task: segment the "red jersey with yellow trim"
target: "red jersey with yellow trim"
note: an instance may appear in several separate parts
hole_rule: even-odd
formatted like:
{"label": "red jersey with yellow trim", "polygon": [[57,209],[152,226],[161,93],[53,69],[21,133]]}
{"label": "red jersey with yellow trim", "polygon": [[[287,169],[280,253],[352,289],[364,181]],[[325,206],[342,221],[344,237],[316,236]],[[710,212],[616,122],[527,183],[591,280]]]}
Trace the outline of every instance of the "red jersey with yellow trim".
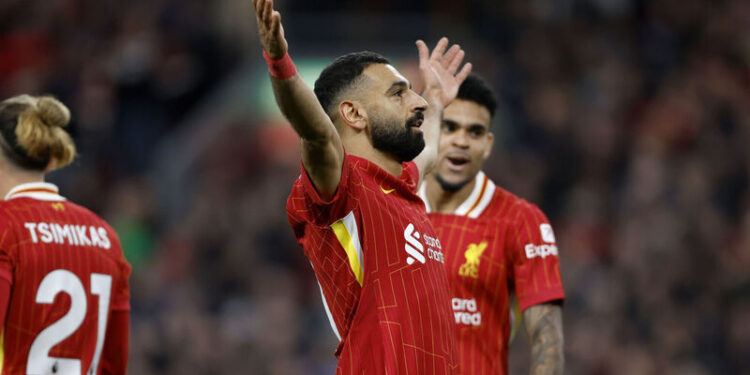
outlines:
{"label": "red jersey with yellow trim", "polygon": [[0,278],[11,284],[11,294],[5,322],[0,340],[0,374],[61,374],[92,375],[99,374],[102,367],[100,361],[109,315],[112,310],[130,310],[128,283],[130,267],[123,256],[117,236],[110,226],[96,215],[82,207],[67,201],[57,193],[57,187],[47,183],[31,183],[17,186],[0,203]]}
{"label": "red jersey with yellow trim", "polygon": [[432,213],[423,188],[420,193],[426,204],[429,216],[442,242],[451,290],[454,328],[456,333],[459,368],[462,374],[507,374],[508,341],[511,329],[510,294],[515,294],[522,310],[537,304],[564,299],[564,294],[560,274],[557,248],[553,231],[546,217],[537,207],[498,187],[480,171],[472,192],[453,214]]}
{"label": "red jersey with yellow trim", "polygon": [[395,177],[367,160],[350,155],[345,155],[340,183],[334,197],[327,201],[322,200],[304,171],[295,184],[287,204],[288,217],[297,239],[312,265],[322,292],[324,305],[334,331],[340,340],[336,353],[339,360],[336,374],[413,375],[455,374],[457,370],[452,315],[442,247],[426,214],[422,200],[416,193],[419,174],[414,162],[402,163],[402,176]]}

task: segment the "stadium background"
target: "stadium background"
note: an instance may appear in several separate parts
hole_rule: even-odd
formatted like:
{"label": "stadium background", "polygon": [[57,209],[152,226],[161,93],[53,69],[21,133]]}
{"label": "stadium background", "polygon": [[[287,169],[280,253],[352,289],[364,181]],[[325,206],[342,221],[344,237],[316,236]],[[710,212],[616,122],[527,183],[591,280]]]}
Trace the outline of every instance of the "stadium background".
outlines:
{"label": "stadium background", "polygon": [[[564,0],[380,1],[354,2],[279,0],[293,56],[310,84],[325,63],[345,52],[368,49],[384,53],[411,77],[416,77],[414,39],[423,37],[432,45],[442,34],[461,44],[477,70],[494,84],[502,99],[494,130],[499,139],[485,170],[499,185],[541,206],[556,227],[567,298],[564,310],[567,368],[569,374],[737,374],[750,372],[750,146],[750,2],[738,0]],[[248,0],[3,0],[0,4],[0,93],[3,98],[23,92],[55,94],[71,107],[80,156],[73,166],[49,176],[68,198],[100,212],[119,231],[128,259],[133,264],[130,374],[333,374],[335,339],[326,320],[311,268],[294,242],[284,212],[285,199],[299,170],[296,139],[280,118],[271,97]],[[522,335],[512,348],[511,373],[526,373],[527,348]]]}

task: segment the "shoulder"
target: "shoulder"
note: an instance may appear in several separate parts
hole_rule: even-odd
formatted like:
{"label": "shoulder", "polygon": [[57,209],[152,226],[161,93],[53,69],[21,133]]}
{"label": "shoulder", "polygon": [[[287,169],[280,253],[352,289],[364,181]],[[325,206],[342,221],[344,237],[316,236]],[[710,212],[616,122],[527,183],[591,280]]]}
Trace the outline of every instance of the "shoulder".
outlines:
{"label": "shoulder", "polygon": [[538,224],[548,223],[548,219],[544,213],[537,205],[522,198],[500,187],[496,187],[491,203],[487,210],[489,215],[502,218],[510,224],[516,226],[524,226],[533,224],[540,225]]}
{"label": "shoulder", "polygon": [[71,201],[65,201],[68,208],[74,213],[81,217],[85,218],[92,223],[98,224],[112,231],[112,229],[108,222],[102,218],[96,213],[85,207]]}
{"label": "shoulder", "polygon": [[530,213],[536,211],[542,212],[536,205],[499,186],[495,185],[492,197],[486,212],[493,216],[503,216],[511,219],[525,213]]}
{"label": "shoulder", "polygon": [[342,168],[341,180],[333,197],[327,198],[320,196],[302,164],[301,171],[294,183],[287,201],[286,209],[289,220],[293,227],[300,224],[313,223],[320,225],[326,225],[333,220],[337,219],[357,205],[357,200],[362,194],[361,187],[364,173],[361,169],[366,167],[360,159],[346,154]]}

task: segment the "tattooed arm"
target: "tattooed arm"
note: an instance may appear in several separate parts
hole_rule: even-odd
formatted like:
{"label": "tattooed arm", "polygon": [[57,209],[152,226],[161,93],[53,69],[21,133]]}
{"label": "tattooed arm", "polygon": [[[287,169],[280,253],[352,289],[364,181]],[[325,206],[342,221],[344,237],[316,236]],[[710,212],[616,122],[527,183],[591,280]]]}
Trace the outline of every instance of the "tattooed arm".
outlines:
{"label": "tattooed arm", "polygon": [[531,341],[531,375],[552,374],[562,374],[564,366],[563,344],[562,319],[561,305],[557,303],[545,303],[527,308],[523,313],[523,319],[525,323],[525,327]]}

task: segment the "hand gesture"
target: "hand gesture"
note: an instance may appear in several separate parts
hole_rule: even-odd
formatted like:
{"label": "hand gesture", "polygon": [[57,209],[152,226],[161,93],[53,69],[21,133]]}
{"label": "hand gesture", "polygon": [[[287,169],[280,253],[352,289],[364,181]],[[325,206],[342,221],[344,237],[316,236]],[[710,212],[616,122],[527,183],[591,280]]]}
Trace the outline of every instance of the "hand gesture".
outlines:
{"label": "hand gesture", "polygon": [[456,97],[459,87],[471,71],[472,66],[471,63],[466,63],[460,71],[456,73],[464,58],[465,54],[458,44],[452,46],[446,51],[449,42],[447,38],[443,37],[439,41],[430,55],[427,45],[421,39],[416,42],[419,55],[419,67],[421,76],[425,86],[423,96],[429,100],[439,100],[443,106],[447,106]]}
{"label": "hand gesture", "polygon": [[283,27],[281,24],[281,14],[277,11],[273,10],[273,0],[253,0],[253,4],[256,14],[259,36],[263,50],[273,59],[278,59],[282,57],[287,53],[288,45],[284,35]]}

